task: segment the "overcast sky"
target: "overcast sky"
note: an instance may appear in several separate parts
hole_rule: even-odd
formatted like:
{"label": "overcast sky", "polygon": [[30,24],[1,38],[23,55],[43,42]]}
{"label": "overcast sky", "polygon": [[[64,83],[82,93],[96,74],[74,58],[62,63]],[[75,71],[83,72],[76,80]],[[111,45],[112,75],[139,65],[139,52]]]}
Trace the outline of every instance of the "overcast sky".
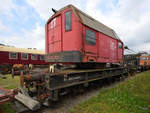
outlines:
{"label": "overcast sky", "polygon": [[57,10],[69,4],[75,5],[78,8],[91,16],[99,21],[115,30],[118,35],[125,45],[128,45],[128,47],[136,51],[145,51],[150,52],[150,5],[150,0],[0,0],[0,43],[13,46],[25,48],[37,48],[43,50],[45,49],[45,24],[47,20],[53,13],[50,8],[58,9]]}

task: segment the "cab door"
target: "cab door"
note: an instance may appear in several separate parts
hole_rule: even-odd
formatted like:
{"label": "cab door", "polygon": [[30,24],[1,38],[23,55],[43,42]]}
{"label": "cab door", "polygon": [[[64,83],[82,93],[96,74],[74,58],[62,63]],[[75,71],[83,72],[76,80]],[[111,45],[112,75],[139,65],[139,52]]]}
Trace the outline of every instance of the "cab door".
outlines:
{"label": "cab door", "polygon": [[62,20],[61,15],[58,15],[52,19],[48,24],[48,29],[47,27],[48,33],[47,32],[48,36],[48,53],[50,53],[61,52],[62,50],[62,33],[61,35],[62,31]]}
{"label": "cab door", "polygon": [[83,29],[83,32],[84,36],[83,40],[84,44],[83,42],[84,53],[85,57],[84,55],[84,60],[88,62],[96,62],[97,60],[97,44],[98,46],[97,41],[97,35],[96,31],[93,30],[86,27],[86,28]]}

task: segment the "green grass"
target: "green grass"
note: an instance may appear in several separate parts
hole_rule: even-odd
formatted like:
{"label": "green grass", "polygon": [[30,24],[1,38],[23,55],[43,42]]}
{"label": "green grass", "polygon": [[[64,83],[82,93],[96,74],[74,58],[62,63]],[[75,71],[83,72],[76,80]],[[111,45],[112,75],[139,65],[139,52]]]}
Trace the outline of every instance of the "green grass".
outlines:
{"label": "green grass", "polygon": [[16,113],[16,110],[12,107],[12,103],[11,102],[7,102],[6,104],[0,106],[0,111],[1,109],[2,113]]}
{"label": "green grass", "polygon": [[11,76],[12,75],[5,75],[6,77],[6,79],[4,79],[0,78],[0,87],[6,88],[9,89],[13,89],[18,87],[18,84],[20,80],[19,81],[19,76],[15,76],[13,80]]}
{"label": "green grass", "polygon": [[[18,87],[19,80],[19,76],[16,76],[13,80],[11,76],[12,75],[5,75],[6,77],[6,79],[4,79],[0,78],[0,87],[2,87],[8,89],[14,89]],[[12,107],[12,103],[10,102],[7,103],[2,105],[0,105],[0,112],[2,110],[3,113],[15,113],[16,112],[14,108]]]}
{"label": "green grass", "polygon": [[100,94],[95,97],[93,97],[87,101],[82,103],[81,104],[76,106],[72,109],[69,111],[72,113],[150,113],[150,71],[146,71],[148,72],[141,73],[129,79],[122,83],[121,83],[113,88],[109,89],[101,89]]}

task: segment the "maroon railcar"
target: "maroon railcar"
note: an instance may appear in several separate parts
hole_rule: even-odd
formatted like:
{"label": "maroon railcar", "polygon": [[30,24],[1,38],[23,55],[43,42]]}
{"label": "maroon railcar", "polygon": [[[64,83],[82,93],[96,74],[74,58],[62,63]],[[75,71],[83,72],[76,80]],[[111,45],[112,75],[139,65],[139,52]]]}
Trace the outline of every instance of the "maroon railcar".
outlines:
{"label": "maroon railcar", "polygon": [[104,63],[119,63],[123,61],[123,51],[124,51],[123,47],[123,43],[119,38],[115,32],[115,31],[94,19],[88,15],[71,5],[68,5],[58,11],[54,10],[55,14],[51,16],[46,25],[46,60],[47,62],[62,63],[85,63],[89,62]]}
{"label": "maroon railcar", "polygon": [[11,68],[15,65],[21,64],[23,65],[27,65],[31,64],[35,65],[39,65],[48,64],[45,61],[44,57],[45,53],[44,51],[40,51],[35,49],[26,49],[13,47],[2,45],[0,45],[0,73],[1,71],[3,72],[7,72],[5,71],[11,70]]}
{"label": "maroon railcar", "polygon": [[34,49],[26,49],[13,47],[7,46],[0,46],[0,64],[45,64],[44,58],[45,52]]}

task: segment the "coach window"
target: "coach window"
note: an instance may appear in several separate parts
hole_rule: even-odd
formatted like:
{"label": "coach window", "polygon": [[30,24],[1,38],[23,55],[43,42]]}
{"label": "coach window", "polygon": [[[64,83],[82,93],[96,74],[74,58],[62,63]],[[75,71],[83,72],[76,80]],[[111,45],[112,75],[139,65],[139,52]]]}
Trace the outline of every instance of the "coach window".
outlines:
{"label": "coach window", "polygon": [[91,45],[96,45],[96,33],[90,30],[86,30],[86,42]]}
{"label": "coach window", "polygon": [[21,53],[21,59],[24,60],[28,60],[28,54],[26,53]]}
{"label": "coach window", "polygon": [[12,52],[10,52],[9,55],[9,59],[18,59],[18,53]]}
{"label": "coach window", "polygon": [[37,60],[37,58],[38,58],[36,54],[32,54],[31,57],[32,60]]}
{"label": "coach window", "polygon": [[122,49],[122,43],[120,41],[118,45],[120,49],[121,47]]}
{"label": "coach window", "polygon": [[40,55],[40,60],[44,60],[44,55]]}
{"label": "coach window", "polygon": [[71,30],[71,11],[67,11],[65,14],[65,31],[67,31]]}

